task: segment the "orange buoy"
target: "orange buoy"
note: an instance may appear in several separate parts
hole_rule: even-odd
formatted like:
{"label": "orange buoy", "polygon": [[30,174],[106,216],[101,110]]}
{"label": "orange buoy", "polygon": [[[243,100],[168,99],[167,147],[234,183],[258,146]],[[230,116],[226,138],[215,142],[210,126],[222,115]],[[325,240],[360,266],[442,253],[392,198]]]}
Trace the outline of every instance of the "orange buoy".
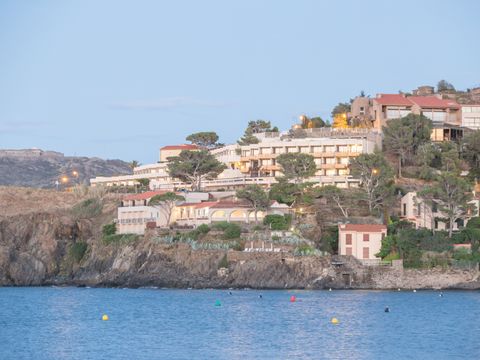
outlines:
{"label": "orange buoy", "polygon": [[290,298],[290,302],[295,302],[296,300],[296,296],[292,295]]}

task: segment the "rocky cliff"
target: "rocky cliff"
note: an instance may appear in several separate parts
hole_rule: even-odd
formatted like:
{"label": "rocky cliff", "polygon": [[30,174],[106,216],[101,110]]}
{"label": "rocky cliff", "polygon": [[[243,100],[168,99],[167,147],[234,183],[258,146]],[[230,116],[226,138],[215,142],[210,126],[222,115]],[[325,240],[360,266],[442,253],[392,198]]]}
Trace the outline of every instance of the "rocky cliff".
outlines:
{"label": "rocky cliff", "polygon": [[[480,284],[477,271],[432,270],[428,271],[406,270],[395,270],[391,268],[364,267],[351,258],[337,258],[313,256],[300,257],[263,253],[251,254],[237,251],[193,250],[186,244],[163,244],[141,237],[131,242],[105,245],[101,238],[101,225],[110,222],[113,218],[118,200],[115,196],[105,197],[102,201],[101,212],[90,217],[75,211],[75,205],[82,201],[73,194],[44,190],[32,190],[5,187],[0,189],[0,285],[28,286],[33,285],[124,286],[128,287],[151,286],[165,287],[220,288],[331,288],[387,289],[408,288],[480,288]],[[86,243],[86,250],[78,257],[71,251],[79,243]],[[225,256],[228,264],[227,269],[218,269]]]}
{"label": "rocky cliff", "polygon": [[[68,185],[83,184],[88,184],[89,179],[98,176],[108,176],[124,174],[131,174],[131,169],[126,162],[119,160],[105,160],[98,158],[63,156],[63,154],[54,152],[46,152],[36,149],[30,150],[0,150],[0,185],[5,185],[24,186],[42,188],[55,188],[55,180],[59,180],[62,176],[67,176],[72,179]],[[71,176],[74,171],[78,174],[78,177]]]}

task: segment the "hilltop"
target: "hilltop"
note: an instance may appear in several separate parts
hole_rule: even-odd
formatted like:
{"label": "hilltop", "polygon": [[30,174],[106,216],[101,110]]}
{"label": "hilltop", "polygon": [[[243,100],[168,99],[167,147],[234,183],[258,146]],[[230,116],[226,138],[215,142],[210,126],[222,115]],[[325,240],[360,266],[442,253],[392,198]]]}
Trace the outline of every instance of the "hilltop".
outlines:
{"label": "hilltop", "polygon": [[[0,150],[0,185],[7,185],[22,186],[40,188],[55,188],[55,180],[59,180],[62,176],[68,176],[70,180],[70,184],[88,184],[89,179],[98,176],[110,176],[122,174],[131,174],[131,169],[127,162],[120,160],[106,160],[94,157],[92,158],[87,157],[65,156],[62,153],[37,149],[26,149],[24,150]],[[75,170],[78,177],[71,176]]]}

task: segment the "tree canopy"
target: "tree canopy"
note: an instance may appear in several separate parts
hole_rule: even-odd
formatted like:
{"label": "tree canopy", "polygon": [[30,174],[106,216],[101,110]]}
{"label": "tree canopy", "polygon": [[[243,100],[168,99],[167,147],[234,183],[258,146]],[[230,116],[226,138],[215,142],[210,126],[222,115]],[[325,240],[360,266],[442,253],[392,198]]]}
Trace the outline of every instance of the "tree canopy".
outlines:
{"label": "tree canopy", "polygon": [[305,179],[314,176],[316,171],[316,165],[313,156],[309,154],[303,153],[287,153],[279,155],[276,159],[276,162],[282,167],[282,171],[284,175],[287,179],[294,179],[296,183],[300,183]]}
{"label": "tree canopy", "polygon": [[347,113],[351,111],[351,107],[350,103],[346,102],[342,103],[340,102],[333,108],[331,113],[332,119],[335,118],[335,115],[340,114]]}
{"label": "tree canopy", "polygon": [[259,141],[257,137],[253,135],[265,132],[271,132],[278,131],[278,127],[272,127],[270,121],[260,120],[252,121],[249,122],[244,134],[237,143],[243,145],[257,144]]}
{"label": "tree canopy", "polygon": [[205,179],[211,179],[215,178],[226,168],[225,164],[220,162],[207,150],[194,151],[184,150],[176,157],[170,157],[167,165],[168,171],[171,177],[177,178],[192,185],[192,190],[197,191],[202,190],[202,181]]}
{"label": "tree canopy", "polygon": [[400,178],[402,175],[402,166],[406,163],[413,163],[418,150],[422,145],[430,142],[430,137],[432,126],[432,121],[424,116],[420,115],[410,114],[402,118],[389,120],[386,126],[383,127],[385,150],[397,156],[398,158],[398,171]]}
{"label": "tree canopy", "polygon": [[194,133],[186,137],[186,140],[202,148],[208,148],[208,149],[216,147],[218,144],[219,137],[218,136],[215,132],[197,132],[199,133]]}
{"label": "tree canopy", "polygon": [[476,178],[480,181],[480,130],[476,130],[476,131],[469,133],[463,138],[462,147],[462,156],[464,160],[469,164],[471,177]]}
{"label": "tree canopy", "polygon": [[251,185],[247,185],[245,188],[237,190],[236,195],[239,199],[243,199],[250,203],[254,210],[255,220],[256,224],[258,222],[257,213],[260,210],[266,210],[269,205],[269,199],[266,191],[260,186],[256,184]]}
{"label": "tree canopy", "polygon": [[350,168],[352,175],[360,178],[361,187],[365,193],[365,200],[367,201],[370,213],[380,210],[389,205],[394,193],[393,171],[381,153],[376,152],[371,154],[362,154],[352,160]]}
{"label": "tree canopy", "polygon": [[437,84],[437,91],[440,92],[451,91],[455,91],[455,87],[450,83],[445,80],[440,80]]}
{"label": "tree canopy", "polygon": [[173,192],[167,192],[167,193],[155,195],[149,201],[148,205],[158,207],[164,214],[167,221],[167,226],[170,222],[173,209],[178,202],[186,200],[185,198]]}

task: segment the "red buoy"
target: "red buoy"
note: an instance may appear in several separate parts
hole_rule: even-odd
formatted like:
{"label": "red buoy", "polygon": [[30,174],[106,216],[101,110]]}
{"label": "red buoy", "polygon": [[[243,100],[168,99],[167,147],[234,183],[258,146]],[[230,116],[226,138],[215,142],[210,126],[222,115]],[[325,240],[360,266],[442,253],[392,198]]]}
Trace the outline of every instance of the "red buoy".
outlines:
{"label": "red buoy", "polygon": [[296,300],[296,298],[293,294],[290,298],[290,302],[295,302]]}

